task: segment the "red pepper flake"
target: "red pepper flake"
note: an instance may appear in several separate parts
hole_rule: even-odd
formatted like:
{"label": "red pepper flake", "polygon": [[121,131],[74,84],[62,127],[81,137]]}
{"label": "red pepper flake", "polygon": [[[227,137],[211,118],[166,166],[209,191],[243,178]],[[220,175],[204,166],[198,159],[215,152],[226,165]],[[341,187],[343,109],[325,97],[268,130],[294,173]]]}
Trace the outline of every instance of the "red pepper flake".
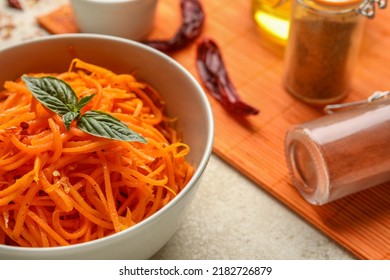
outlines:
{"label": "red pepper flake", "polygon": [[23,10],[23,9],[19,1],[17,0],[8,0],[8,3],[9,7],[21,10]]}
{"label": "red pepper flake", "polygon": [[24,130],[28,129],[29,128],[29,124],[26,122],[20,122],[20,127]]}
{"label": "red pepper flake", "polygon": [[259,110],[243,102],[230,79],[225,66],[219,49],[216,43],[212,40],[208,38],[204,38],[198,45],[197,50],[196,66],[201,79],[203,83],[213,97],[222,104],[225,109],[239,117],[245,117],[249,115],[258,115]]}
{"label": "red pepper flake", "polygon": [[26,122],[20,122],[20,124],[19,125],[22,130],[20,132],[21,135],[26,135],[28,134],[29,124]]}
{"label": "red pepper flake", "polygon": [[176,51],[182,49],[188,45],[196,39],[201,33],[205,17],[205,15],[201,4],[199,0],[181,0],[180,4],[182,16],[182,23],[180,27],[172,38],[165,40],[149,40],[143,41],[143,43],[150,46],[163,52],[171,52]]}

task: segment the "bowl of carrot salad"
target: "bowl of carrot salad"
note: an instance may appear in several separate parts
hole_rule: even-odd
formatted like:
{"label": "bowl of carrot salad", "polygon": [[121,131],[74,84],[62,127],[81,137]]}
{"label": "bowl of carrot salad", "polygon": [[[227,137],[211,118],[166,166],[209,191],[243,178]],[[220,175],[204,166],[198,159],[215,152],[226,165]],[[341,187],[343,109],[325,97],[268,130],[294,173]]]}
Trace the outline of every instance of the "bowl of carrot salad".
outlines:
{"label": "bowl of carrot salad", "polygon": [[212,151],[213,135],[213,119],[210,106],[202,88],[187,70],[167,55],[137,42],[113,36],[86,34],[68,34],[51,36],[24,42],[0,50],[0,63],[6,71],[0,71],[0,259],[148,259],[168,241],[179,227],[194,196]]}

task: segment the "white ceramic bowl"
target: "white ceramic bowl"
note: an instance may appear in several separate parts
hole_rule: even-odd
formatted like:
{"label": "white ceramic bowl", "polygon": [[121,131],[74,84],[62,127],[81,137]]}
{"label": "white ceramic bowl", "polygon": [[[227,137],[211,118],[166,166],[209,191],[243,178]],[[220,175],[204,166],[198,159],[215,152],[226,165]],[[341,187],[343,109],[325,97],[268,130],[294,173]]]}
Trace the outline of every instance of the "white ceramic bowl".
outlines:
{"label": "white ceramic bowl", "polygon": [[[211,109],[206,96],[200,85],[186,69],[169,57],[140,43],[112,36],[85,34],[73,34],[71,35],[56,35],[22,43],[0,50],[0,64],[3,69],[0,73],[0,89],[6,80],[13,80],[25,73],[34,72],[56,72],[66,70],[74,53],[81,59],[107,68],[119,73],[129,73],[137,68],[137,78],[144,80],[156,88],[163,96],[167,104],[167,113],[179,119],[178,128],[183,131],[184,140],[191,148],[188,160],[194,165],[196,170],[194,175],[186,187],[167,205],[155,214],[136,225],[122,232],[98,240],[76,245],[52,248],[24,248],[4,245],[0,245],[0,259],[147,259],[157,252],[172,236],[178,228],[197,189],[203,172],[206,166],[212,151],[213,133],[214,126]],[[72,45],[72,51],[68,50]]]}
{"label": "white ceramic bowl", "polygon": [[144,39],[151,30],[154,22],[156,8],[158,0],[70,0],[74,13],[76,21],[81,32],[86,33],[92,33],[110,35],[122,37],[135,40],[139,40]]}

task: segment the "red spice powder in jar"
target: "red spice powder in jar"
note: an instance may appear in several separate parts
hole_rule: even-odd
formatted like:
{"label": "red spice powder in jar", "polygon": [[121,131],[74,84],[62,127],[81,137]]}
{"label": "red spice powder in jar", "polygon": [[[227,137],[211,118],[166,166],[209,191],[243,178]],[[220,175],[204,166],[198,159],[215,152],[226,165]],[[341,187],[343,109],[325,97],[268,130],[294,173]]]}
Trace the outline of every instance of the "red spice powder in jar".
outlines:
{"label": "red spice powder in jar", "polygon": [[346,110],[295,126],[287,133],[285,142],[287,161],[294,184],[306,200],[313,204],[322,205],[373,186],[390,181],[390,98],[388,97],[364,106]]}

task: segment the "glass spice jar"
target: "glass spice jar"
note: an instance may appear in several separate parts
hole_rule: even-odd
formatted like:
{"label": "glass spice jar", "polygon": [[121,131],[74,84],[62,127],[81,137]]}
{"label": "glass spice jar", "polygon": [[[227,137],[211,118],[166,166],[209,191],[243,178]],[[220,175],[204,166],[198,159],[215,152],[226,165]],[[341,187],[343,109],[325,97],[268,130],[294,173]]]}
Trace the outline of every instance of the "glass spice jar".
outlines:
{"label": "glass spice jar", "polygon": [[285,54],[285,67],[284,84],[287,91],[294,96],[310,104],[321,105],[333,103],[344,98],[347,94],[362,35],[365,17],[357,13],[360,1],[354,0],[341,0],[337,1],[327,0],[295,0],[292,6],[289,38]]}
{"label": "glass spice jar", "polygon": [[346,103],[338,107],[354,106],[353,108],[340,110],[336,112],[308,122],[294,126],[287,132],[285,140],[285,148],[287,163],[294,185],[305,199],[313,205],[322,205],[373,186],[390,181],[390,97],[386,97],[390,92],[377,92],[369,98],[368,102],[360,102]]}

